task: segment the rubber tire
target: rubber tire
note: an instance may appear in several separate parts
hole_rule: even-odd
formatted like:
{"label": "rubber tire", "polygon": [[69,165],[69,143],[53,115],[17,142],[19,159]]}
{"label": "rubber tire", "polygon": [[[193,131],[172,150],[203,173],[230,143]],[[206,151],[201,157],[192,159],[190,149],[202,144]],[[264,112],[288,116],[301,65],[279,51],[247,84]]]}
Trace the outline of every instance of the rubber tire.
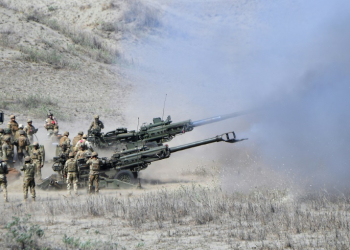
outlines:
{"label": "rubber tire", "polygon": [[133,184],[137,181],[136,180],[133,174],[130,170],[122,170],[118,172],[117,173],[114,178],[115,179],[116,179],[129,183]]}

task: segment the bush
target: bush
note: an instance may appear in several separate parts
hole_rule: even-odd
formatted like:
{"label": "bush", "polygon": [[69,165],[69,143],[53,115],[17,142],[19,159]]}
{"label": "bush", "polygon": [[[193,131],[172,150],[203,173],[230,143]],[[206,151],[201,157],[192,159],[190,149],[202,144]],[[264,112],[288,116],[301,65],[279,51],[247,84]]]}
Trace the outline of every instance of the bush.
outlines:
{"label": "bush", "polygon": [[44,231],[40,228],[40,226],[33,224],[29,222],[29,221],[31,217],[28,213],[24,218],[15,217],[11,217],[14,219],[4,227],[8,230],[6,231],[8,231],[6,235],[8,240],[13,243],[18,244],[21,248],[22,249],[38,249],[38,245],[37,240],[43,236],[44,235]]}

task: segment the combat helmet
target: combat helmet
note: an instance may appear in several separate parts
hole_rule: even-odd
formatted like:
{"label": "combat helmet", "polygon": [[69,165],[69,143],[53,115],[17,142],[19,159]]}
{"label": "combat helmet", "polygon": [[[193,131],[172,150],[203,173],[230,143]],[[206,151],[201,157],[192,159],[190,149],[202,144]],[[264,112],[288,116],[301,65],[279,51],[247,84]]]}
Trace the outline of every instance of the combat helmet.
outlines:
{"label": "combat helmet", "polygon": [[11,115],[10,118],[11,119],[15,119],[15,115]]}
{"label": "combat helmet", "polygon": [[27,123],[32,123],[32,121],[33,120],[29,119],[28,118]]}
{"label": "combat helmet", "polygon": [[33,145],[34,146],[39,146],[39,143],[38,142],[34,142]]}
{"label": "combat helmet", "polygon": [[85,139],[87,138],[87,135],[85,134],[83,134],[82,138]]}
{"label": "combat helmet", "polygon": [[94,119],[99,119],[99,115],[94,115]]}
{"label": "combat helmet", "polygon": [[69,132],[67,131],[66,130],[63,134],[63,136],[69,136]]}
{"label": "combat helmet", "polygon": [[25,157],[24,161],[26,162],[30,162],[31,161],[31,157],[27,156],[28,157]]}
{"label": "combat helmet", "polygon": [[83,131],[79,131],[78,134],[79,135],[83,135],[85,133]]}
{"label": "combat helmet", "polygon": [[25,131],[21,130],[19,131],[19,135],[25,135]]}
{"label": "combat helmet", "polygon": [[93,152],[91,155],[91,157],[98,157],[98,153],[97,152]]}

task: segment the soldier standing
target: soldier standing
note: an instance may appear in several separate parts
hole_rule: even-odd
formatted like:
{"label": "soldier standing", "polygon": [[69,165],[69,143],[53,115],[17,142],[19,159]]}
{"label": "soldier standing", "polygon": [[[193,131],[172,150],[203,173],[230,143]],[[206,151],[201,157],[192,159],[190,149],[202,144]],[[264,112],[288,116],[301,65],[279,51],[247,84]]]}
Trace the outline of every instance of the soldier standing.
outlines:
{"label": "soldier standing", "polygon": [[0,156],[0,185],[1,185],[4,196],[5,203],[6,202],[8,202],[7,191],[7,181],[6,174],[8,174],[8,170],[6,162],[3,162],[2,158]]}
{"label": "soldier standing", "polygon": [[28,193],[28,188],[30,188],[31,196],[32,196],[32,200],[35,201],[36,194],[35,193],[35,173],[36,165],[33,163],[31,163],[31,159],[28,155],[26,158],[25,156],[25,162],[22,168],[21,167],[21,171],[24,171],[24,177],[23,182],[24,180],[23,187],[24,197],[24,201],[27,201]]}
{"label": "soldier standing", "polygon": [[42,152],[39,147],[39,143],[38,142],[34,142],[32,152],[31,150],[31,154],[32,162],[36,165],[36,169],[35,178],[39,178],[40,180],[42,179],[42,175],[41,170],[43,167],[43,157]]}
{"label": "soldier standing", "polygon": [[89,128],[89,132],[100,133],[103,128],[104,128],[104,124],[99,119],[99,115],[95,115],[94,117],[94,121],[91,124]]}
{"label": "soldier standing", "polygon": [[87,161],[87,165],[88,165],[90,169],[89,178],[89,194],[92,194],[92,189],[93,183],[95,180],[95,193],[97,194],[99,191],[99,174],[100,166],[101,164],[99,159],[98,158],[98,154],[95,152],[93,152],[90,159]]}
{"label": "soldier standing", "polygon": [[10,121],[8,122],[7,127],[11,130],[12,136],[16,138],[16,131],[17,131],[19,126],[16,120],[15,119],[15,115],[11,115],[10,117]]}
{"label": "soldier standing", "polygon": [[33,143],[34,139],[34,136],[33,135],[37,133],[38,129],[37,129],[32,125],[32,121],[33,120],[29,119],[27,121],[27,126],[25,126],[24,131],[25,131],[30,142]]}
{"label": "soldier standing", "polygon": [[47,131],[48,131],[48,135],[51,136],[54,134],[54,131],[56,127],[58,132],[58,123],[56,119],[50,111],[48,113],[48,117],[45,121],[45,122],[44,126]]}
{"label": "soldier standing", "polygon": [[83,147],[83,150],[91,150],[92,153],[94,151],[92,146],[90,142],[87,140],[87,136],[85,133],[83,136],[83,139],[79,140],[76,145],[76,149],[77,148]]}
{"label": "soldier standing", "polygon": [[19,133],[20,135],[18,139],[16,139],[14,143],[17,147],[17,155],[19,162],[23,163],[23,158],[27,156],[29,156],[28,151],[28,147],[30,144],[29,138],[25,137],[25,132],[22,130],[20,130]]}
{"label": "soldier standing", "polygon": [[80,145],[79,150],[76,155],[75,158],[77,160],[82,159],[87,157],[86,150],[85,151],[83,145]]}
{"label": "soldier standing", "polygon": [[79,131],[77,136],[74,137],[73,140],[72,144],[74,148],[73,149],[75,153],[79,150],[78,149],[76,146],[77,142],[82,139],[83,139],[83,131]]}
{"label": "soldier standing", "polygon": [[27,133],[24,131],[24,127],[23,124],[19,124],[18,129],[16,133],[16,134],[15,138],[19,138],[21,130],[22,131],[24,132],[24,136],[27,137]]}
{"label": "soldier standing", "polygon": [[65,132],[64,132],[63,136],[60,140],[59,145],[61,148],[61,153],[63,153],[67,155],[68,155],[68,154],[70,150],[70,139],[68,138],[69,134],[69,132],[67,131]]}
{"label": "soldier standing", "polygon": [[71,195],[71,188],[72,184],[74,185],[74,189],[75,195],[78,195],[77,185],[79,177],[79,168],[77,162],[74,158],[74,153],[72,152],[69,153],[69,158],[66,162],[64,168],[64,174],[67,175],[67,185],[68,195]]}
{"label": "soldier standing", "polygon": [[13,161],[14,157],[14,153],[13,148],[11,144],[11,137],[9,136],[5,136],[4,140],[4,144],[2,146],[2,150],[3,154],[2,156],[2,160],[6,162],[9,167],[13,168],[14,163]]}

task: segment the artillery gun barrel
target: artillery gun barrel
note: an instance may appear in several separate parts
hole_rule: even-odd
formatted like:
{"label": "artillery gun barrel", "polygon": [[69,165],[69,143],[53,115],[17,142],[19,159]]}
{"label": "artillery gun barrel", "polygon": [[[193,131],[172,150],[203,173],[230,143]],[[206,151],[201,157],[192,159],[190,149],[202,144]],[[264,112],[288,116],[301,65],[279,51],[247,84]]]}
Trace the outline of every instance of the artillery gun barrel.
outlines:
{"label": "artillery gun barrel", "polygon": [[236,112],[229,114],[216,116],[209,118],[204,119],[192,122],[191,126],[196,127],[208,124],[217,122],[231,118],[247,114],[249,112],[244,111],[242,112]]}
{"label": "artillery gun barrel", "polygon": [[233,143],[245,140],[247,139],[236,139],[235,133],[233,132],[229,132],[221,135],[217,135],[217,136],[207,139],[191,143],[183,145],[173,147],[169,148],[170,152],[173,153],[179,151],[185,150],[191,148],[208,144],[216,142],[222,142]]}

